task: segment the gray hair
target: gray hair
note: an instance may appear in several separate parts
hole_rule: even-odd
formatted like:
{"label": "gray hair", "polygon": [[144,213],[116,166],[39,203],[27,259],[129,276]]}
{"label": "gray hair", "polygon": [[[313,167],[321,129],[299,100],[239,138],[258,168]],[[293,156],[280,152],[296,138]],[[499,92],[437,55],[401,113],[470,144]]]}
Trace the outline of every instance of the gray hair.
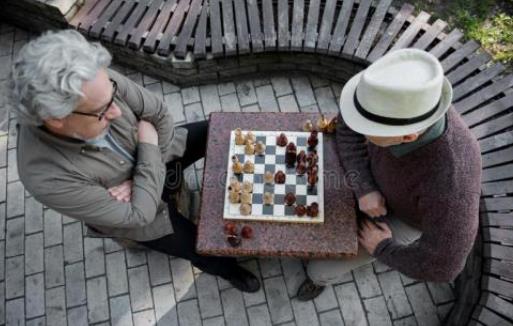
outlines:
{"label": "gray hair", "polygon": [[83,94],[81,90],[83,82],[93,80],[101,69],[109,66],[112,58],[108,51],[98,43],[90,43],[78,32],[71,29],[57,32],[48,32],[25,45],[20,51],[12,66],[10,85],[10,99],[12,108],[16,112],[18,120],[21,124],[42,125],[44,120],[54,118],[62,118],[70,114],[75,108]]}

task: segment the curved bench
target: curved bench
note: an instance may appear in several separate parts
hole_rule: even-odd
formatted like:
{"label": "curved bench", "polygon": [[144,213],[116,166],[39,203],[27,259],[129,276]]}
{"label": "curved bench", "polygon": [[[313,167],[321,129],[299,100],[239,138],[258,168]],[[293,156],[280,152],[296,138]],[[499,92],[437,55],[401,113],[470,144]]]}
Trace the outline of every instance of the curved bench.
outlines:
{"label": "curved bench", "polygon": [[[391,0],[382,0],[376,4],[370,0],[178,0],[87,0],[70,21],[70,25],[92,39],[98,39],[113,52],[119,62],[158,76],[180,85],[201,84],[226,80],[245,75],[266,74],[277,71],[298,71],[315,74],[343,82],[389,51],[406,47],[424,49],[439,58],[447,76],[454,86],[454,105],[480,142],[483,162],[482,199],[480,210],[480,233],[465,269],[456,281],[458,298],[446,321],[447,325],[511,325],[513,321],[513,75],[506,75],[504,65],[491,62],[491,57],[474,41],[460,42],[463,35],[458,29],[445,32],[447,24],[439,19],[430,23],[430,15],[424,11],[414,15],[414,8],[407,4],[398,10],[390,6]],[[7,8],[15,1],[7,0]]]}

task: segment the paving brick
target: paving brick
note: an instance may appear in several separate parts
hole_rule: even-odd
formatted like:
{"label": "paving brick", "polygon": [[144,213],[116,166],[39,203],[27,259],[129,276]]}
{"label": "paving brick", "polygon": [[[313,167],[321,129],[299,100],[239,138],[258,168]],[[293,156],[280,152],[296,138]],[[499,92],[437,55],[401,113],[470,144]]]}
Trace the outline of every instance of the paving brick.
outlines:
{"label": "paving brick", "polygon": [[196,279],[195,283],[197,287],[198,297],[199,304],[201,315],[203,319],[223,314],[219,292],[215,276],[205,273],[201,273]]}
{"label": "paving brick", "polygon": [[[5,202],[7,197],[7,189],[6,174],[6,170],[7,169],[4,168],[0,169],[0,200],[1,202]],[[2,203],[2,206],[5,211],[5,203]],[[4,213],[3,213],[4,215],[6,214]],[[4,218],[5,220],[5,215]]]}
{"label": "paving brick", "polygon": [[[9,137],[7,135],[4,135],[0,136],[0,167],[5,167],[7,164],[7,152]],[[8,86],[7,82],[2,82],[1,84],[0,82],[0,87],[3,88]],[[9,133],[10,131],[11,127],[10,129],[9,127]]]}
{"label": "paving brick", "polygon": [[241,326],[248,325],[248,321],[245,308],[243,303],[242,294],[238,289],[232,288],[221,292],[221,298],[224,310],[225,321],[227,326]]}
{"label": "paving brick", "polygon": [[151,308],[153,308],[153,304],[151,294],[151,289],[150,287],[147,266],[141,266],[134,268],[128,269],[128,273],[129,287],[131,302],[132,311],[136,312],[139,311]]}
{"label": "paving brick", "polygon": [[420,281],[410,278],[403,274],[400,274],[400,277],[404,286],[406,286],[414,284],[419,282]]}
{"label": "paving brick", "polygon": [[0,35],[0,56],[7,55],[11,55],[12,53],[12,48],[14,41],[14,34],[12,31],[11,33],[7,33],[3,34]]}
{"label": "paving brick", "polygon": [[83,253],[82,230],[82,226],[81,222],[76,222],[64,226],[63,229],[64,256],[64,260],[66,264],[68,264],[83,260]]}
{"label": "paving brick", "polygon": [[392,325],[392,322],[388,313],[386,304],[384,298],[381,296],[377,297],[364,300],[364,304],[367,314],[368,321],[371,326],[381,326]]}
{"label": "paving brick", "polygon": [[45,247],[47,247],[62,243],[62,219],[60,214],[53,210],[45,210],[44,215],[44,237]]}
{"label": "paving brick", "polygon": [[67,315],[68,325],[73,326],[87,326],[88,324],[87,310],[87,306],[82,306],[78,307],[72,308],[67,311]]}
{"label": "paving brick", "polygon": [[289,321],[293,319],[293,314],[289,299],[287,293],[287,291],[284,279],[280,276],[264,280],[264,286],[268,301],[268,305],[270,310],[271,319],[274,324]]}
{"label": "paving brick", "polygon": [[45,261],[45,283],[47,288],[56,287],[54,286],[64,285],[64,270],[63,249],[62,245],[52,247],[44,249]]}
{"label": "paving brick", "polygon": [[381,290],[377,279],[371,264],[366,265],[354,270],[353,273],[360,294],[363,299],[373,297],[381,294]]}
{"label": "paving brick", "polygon": [[312,85],[312,87],[317,88],[327,86],[329,85],[329,80],[324,78],[319,77],[314,75],[310,75],[309,78]]}
{"label": "paving brick", "polygon": [[220,277],[217,277],[218,285],[218,286],[221,291],[230,288],[234,286],[228,281]]}
{"label": "paving brick", "polygon": [[19,298],[19,299],[7,301],[5,304],[5,315],[6,325],[24,325],[24,298]]}
{"label": "paving brick", "polygon": [[86,273],[86,277],[89,278],[96,276],[101,275],[105,273],[105,262],[103,248],[103,242],[101,238],[93,238],[85,237],[84,240],[84,250]]}
{"label": "paving brick", "polygon": [[163,93],[166,94],[167,94],[180,91],[180,87],[171,83],[164,81],[162,81]]}
{"label": "paving brick", "polygon": [[27,320],[25,325],[28,326],[44,326],[46,325],[46,321],[45,316],[41,316],[43,317],[34,318],[36,319]]}
{"label": "paving brick", "polygon": [[141,73],[137,72],[135,72],[131,73],[127,71],[126,77],[127,77],[136,83],[141,86],[143,86],[143,78]]}
{"label": "paving brick", "polygon": [[247,106],[241,108],[241,111],[244,112],[249,113],[260,112],[260,109],[258,105],[256,103],[255,105],[251,105]]}
{"label": "paving brick", "polygon": [[[262,285],[257,292],[251,293],[243,292],[244,301],[246,306],[251,306],[267,302],[266,301],[265,293]],[[257,259],[250,259],[239,264],[243,267],[249,271],[253,273],[257,278],[259,278],[261,283],[261,273],[260,273]]]}
{"label": "paving brick", "polygon": [[126,252],[126,257],[127,265],[129,268],[139,266],[147,263],[147,259],[146,255],[147,251],[146,250],[134,249],[127,249]]}
{"label": "paving brick", "polygon": [[[16,148],[17,145],[18,131],[16,127],[16,120],[11,119],[9,122],[8,137],[7,145],[7,149],[12,149]],[[9,114],[14,114],[14,111]],[[7,151],[5,155],[8,155]]]}
{"label": "paving brick", "polygon": [[117,251],[124,250],[124,246],[123,248],[118,242],[111,238],[104,238],[103,241],[103,251],[106,253],[116,252]]}
{"label": "paving brick", "polygon": [[201,320],[197,300],[193,299],[188,301],[179,302],[177,306],[177,311],[179,323],[180,325],[201,326]]}
{"label": "paving brick", "polygon": [[176,301],[178,302],[187,300],[192,298],[196,298],[196,292],[194,284],[194,278],[191,265],[189,261],[184,259],[179,258],[171,259],[171,269],[173,281],[173,285],[175,290]]}
{"label": "paving brick", "polygon": [[181,91],[184,106],[185,105],[192,103],[199,102],[200,100],[200,96],[199,89],[196,85],[192,87],[182,88]]}
{"label": "paving brick", "polygon": [[17,256],[15,257],[7,258],[5,262],[6,275],[5,280],[5,295],[6,299],[10,299],[18,297],[23,296],[25,291],[24,284],[25,281],[24,276],[24,256]]}
{"label": "paving brick", "polygon": [[66,286],[66,301],[67,307],[73,307],[82,305],[86,304],[87,299],[86,296],[86,290],[84,270],[84,264],[81,262],[65,266]]}
{"label": "paving brick", "polygon": [[430,325],[439,325],[439,321],[437,315],[436,308],[431,300],[427,289],[424,283],[417,283],[419,284],[412,285],[405,288],[406,292],[419,326]]}
{"label": "paving brick", "polygon": [[226,83],[222,83],[218,84],[218,92],[220,96],[222,96],[228,94],[234,93],[236,92],[235,85],[233,82],[228,82]]}
{"label": "paving brick", "polygon": [[3,281],[5,278],[5,241],[0,241],[0,281]]}
{"label": "paving brick", "polygon": [[317,113],[319,112],[319,108],[316,104],[308,106],[300,107],[299,111],[305,113]]}
{"label": "paving brick", "polygon": [[348,325],[367,325],[367,323],[365,315],[356,287],[354,283],[348,283],[339,285],[334,288],[340,305],[344,321]]}
{"label": "paving brick", "polygon": [[147,75],[143,74],[143,81],[144,85],[151,85],[156,83],[160,84],[159,80]]}
{"label": "paving brick", "polygon": [[25,281],[26,281],[26,294],[25,298],[26,314],[25,318],[33,318],[39,316],[45,315],[45,290],[44,277],[43,273],[39,273],[27,277]]}
{"label": "paving brick", "polygon": [[149,250],[147,254],[148,262],[148,267],[150,275],[150,282],[152,286],[161,284],[171,282],[171,273],[169,265],[169,256],[165,254],[153,250]]}
{"label": "paving brick", "polygon": [[267,278],[279,275],[283,274],[282,273],[280,262],[281,261],[277,258],[261,258],[260,260],[259,258],[260,267],[262,275],[263,278]]}
{"label": "paving brick", "polygon": [[161,83],[153,83],[145,86],[145,88],[160,99],[163,100],[164,96],[163,94],[162,87]]}
{"label": "paving brick", "polygon": [[330,310],[332,311],[327,311],[320,314],[319,315],[320,325],[323,326],[344,326],[344,323],[341,315],[339,310]]}
{"label": "paving brick", "polygon": [[448,303],[437,306],[437,312],[438,316],[441,321],[444,321],[446,317],[447,317],[451,310],[454,305],[454,302],[449,302],[451,303]]}
{"label": "paving brick", "polygon": [[275,112],[279,111],[279,108],[277,103],[276,100],[273,89],[271,85],[265,85],[256,88],[256,92],[258,100],[259,106],[260,107],[262,112]]}
{"label": "paving brick", "polygon": [[304,281],[306,278],[305,271],[301,260],[293,258],[281,258],[281,264],[283,271],[284,278],[286,283],[288,294],[291,298],[296,294],[299,287]]}
{"label": "paving brick", "polygon": [[392,271],[384,273],[377,275],[382,288],[386,303],[393,319],[401,318],[413,314],[405,292],[403,287],[401,283],[399,273],[396,271]]}
{"label": "paving brick", "polygon": [[195,102],[197,103],[190,104],[185,106],[185,112],[186,118],[188,123],[206,120],[204,115],[202,106],[200,102]]}
{"label": "paving brick", "polygon": [[182,97],[181,97],[180,93],[172,93],[164,96],[165,103],[166,103],[169,111],[173,118],[175,122],[182,122],[186,120],[185,117],[182,101]]}
{"label": "paving brick", "polygon": [[11,182],[19,180],[19,176],[17,164],[16,149],[12,149],[8,151],[8,157],[7,178],[7,182]]}
{"label": "paving brick", "polygon": [[374,266],[375,273],[381,273],[386,272],[391,270],[391,268],[387,265],[377,260],[373,262],[373,266]]}
{"label": "paving brick", "polygon": [[[75,219],[65,215],[61,215],[62,219],[62,224],[65,225],[73,223],[80,223],[82,222],[78,222],[77,219]],[[84,234],[85,236],[85,233]]]}
{"label": "paving brick", "polygon": [[25,233],[29,234],[32,233],[39,232],[43,230],[43,208],[42,204],[38,202],[35,198],[31,197],[30,198],[26,198],[25,203]]}
{"label": "paving brick", "polygon": [[450,301],[453,301],[455,298],[454,294],[449,284],[447,283],[437,283],[429,282],[427,283],[428,289],[431,294],[435,304],[441,304],[446,303]]}
{"label": "paving brick", "polygon": [[104,321],[109,319],[109,307],[108,303],[107,294],[106,280],[104,276],[88,279],[86,283],[87,293],[88,319],[90,323],[94,323]]}
{"label": "paving brick", "polygon": [[[63,326],[67,325],[66,315],[65,298],[65,291],[63,286],[57,287],[47,290],[45,294],[45,299],[46,321],[47,325],[58,326],[62,325]],[[94,298],[90,296],[90,300],[94,300]]]}
{"label": "paving brick", "polygon": [[289,78],[285,77],[274,77],[270,79],[275,93],[277,97],[279,97],[285,95],[292,94],[293,92],[292,88],[289,81]]}
{"label": "paving brick", "polygon": [[7,79],[10,73],[10,68],[12,64],[12,61],[11,56],[7,55],[2,55],[4,56],[0,56],[0,80],[2,80]]}
{"label": "paving brick", "polygon": [[225,324],[224,317],[222,316],[217,316],[219,317],[215,317],[203,320],[203,326],[224,326]]}
{"label": "paving brick", "polygon": [[279,106],[281,112],[299,112],[299,108],[298,106],[294,95],[286,95],[288,96],[283,96],[278,98],[278,102]]}
{"label": "paving brick", "polygon": [[7,218],[10,218],[24,214],[24,188],[21,182],[17,181],[7,185]]}
{"label": "paving brick", "polygon": [[221,107],[223,112],[239,112],[241,111],[239,103],[236,94],[227,94],[229,95],[222,96],[220,97],[221,103]]}
{"label": "paving brick", "polygon": [[147,310],[139,312],[133,314],[134,326],[152,326],[156,324],[155,315],[153,309],[149,309],[151,310]]}
{"label": "paving brick", "polygon": [[317,297],[314,300],[315,305],[318,312],[327,311],[335,308],[338,307],[338,303],[335,294],[333,287],[333,286],[329,285],[331,286],[326,286],[323,292]]}
{"label": "paving brick", "polygon": [[316,99],[310,83],[307,77],[303,76],[292,77],[291,80],[299,106],[301,107],[308,106],[316,104]]}
{"label": "paving brick", "polygon": [[257,103],[257,99],[255,91],[255,89],[251,80],[241,80],[236,83],[236,89],[239,100],[241,106],[244,106],[252,104]]}
{"label": "paving brick", "polygon": [[5,322],[5,317],[6,313],[5,308],[5,301],[6,303],[5,296],[5,282],[0,282],[0,303],[1,301],[0,308],[0,325],[4,324]]}
{"label": "paving brick", "polygon": [[334,96],[330,87],[326,86],[327,87],[323,87],[315,89],[315,93],[318,105],[323,113],[338,114],[339,110],[339,107]]}
{"label": "paving brick", "polygon": [[268,308],[266,304],[262,304],[264,305],[255,306],[248,308],[247,311],[250,326],[270,326],[272,325]]}
{"label": "paving brick", "polygon": [[128,326],[133,325],[131,315],[130,299],[128,295],[123,295],[125,296],[120,296],[110,299],[111,317],[110,317],[112,325],[119,325]]}
{"label": "paving brick", "polygon": [[271,82],[269,78],[263,77],[258,77],[253,79],[254,86],[257,87],[265,85],[269,85]]}
{"label": "paving brick", "polygon": [[24,253],[24,217],[21,217],[12,219],[6,221],[6,235],[5,256],[8,257],[19,255]]}
{"label": "paving brick", "polygon": [[411,316],[401,319],[397,320],[395,320],[393,324],[395,326],[416,326],[418,325],[416,320],[415,317]]}
{"label": "paving brick", "polygon": [[216,85],[205,85],[200,87],[200,94],[205,116],[208,117],[211,112],[221,112],[221,105],[218,93],[218,89]]}
{"label": "paving brick", "polygon": [[172,284],[162,284],[164,285],[157,286],[153,288],[153,296],[155,308],[155,312],[158,325],[167,326],[178,326],[178,320],[176,308],[176,303],[174,294],[174,290]]}
{"label": "paving brick", "polygon": [[318,318],[313,301],[312,300],[308,301],[300,301],[296,299],[291,300],[291,301],[296,323],[299,326],[312,326],[319,325],[319,321]]}

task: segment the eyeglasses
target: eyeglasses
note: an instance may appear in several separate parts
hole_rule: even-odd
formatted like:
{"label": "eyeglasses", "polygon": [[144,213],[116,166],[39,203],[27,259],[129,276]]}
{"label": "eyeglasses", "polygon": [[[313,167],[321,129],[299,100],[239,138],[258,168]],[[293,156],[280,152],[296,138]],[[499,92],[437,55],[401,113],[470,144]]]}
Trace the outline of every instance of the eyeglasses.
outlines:
{"label": "eyeglasses", "polygon": [[110,79],[111,84],[112,82],[113,89],[112,96],[108,104],[103,108],[101,110],[99,113],[89,113],[76,111],[70,112],[73,114],[88,116],[92,116],[97,117],[99,121],[101,121],[111,106],[114,100],[114,98],[117,92],[118,87],[116,82],[114,80]]}

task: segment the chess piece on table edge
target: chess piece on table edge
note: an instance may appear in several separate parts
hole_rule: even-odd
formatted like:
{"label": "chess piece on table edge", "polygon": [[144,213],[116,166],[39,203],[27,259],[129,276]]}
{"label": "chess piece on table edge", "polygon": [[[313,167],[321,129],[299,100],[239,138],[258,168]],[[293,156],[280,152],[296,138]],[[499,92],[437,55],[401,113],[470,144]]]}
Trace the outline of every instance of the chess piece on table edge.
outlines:
{"label": "chess piece on table edge", "polygon": [[238,145],[244,145],[245,141],[245,137],[244,137],[240,128],[236,128],[238,129],[235,129],[235,144]]}
{"label": "chess piece on table edge", "polygon": [[232,158],[233,166],[232,164],[232,169],[235,175],[236,174],[242,174],[243,170],[243,166],[236,155],[233,155]]}
{"label": "chess piece on table edge", "polygon": [[251,214],[251,205],[247,204],[241,204],[239,209],[241,214],[242,215],[246,216]]}

